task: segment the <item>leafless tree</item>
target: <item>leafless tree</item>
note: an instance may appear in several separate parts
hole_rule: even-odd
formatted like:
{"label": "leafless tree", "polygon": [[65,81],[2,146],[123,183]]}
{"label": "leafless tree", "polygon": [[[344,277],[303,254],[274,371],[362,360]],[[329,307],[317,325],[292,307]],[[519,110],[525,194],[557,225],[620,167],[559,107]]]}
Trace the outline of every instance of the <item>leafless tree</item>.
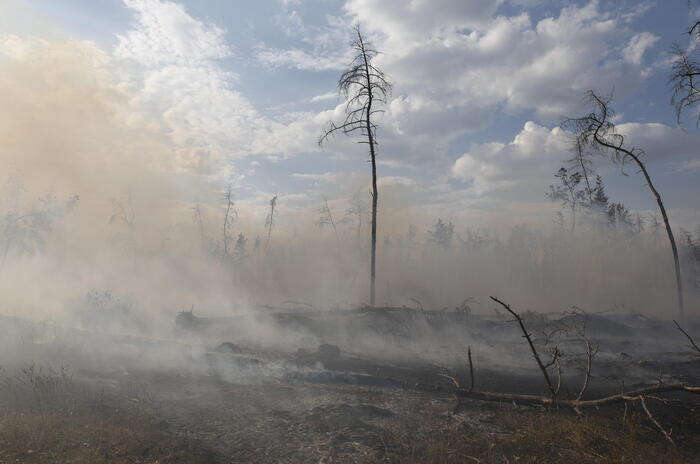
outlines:
{"label": "leafless tree", "polygon": [[224,257],[229,256],[229,250],[230,234],[234,218],[237,217],[237,211],[233,208],[234,204],[233,200],[232,189],[229,184],[224,194],[224,199],[226,202],[226,207],[222,229],[223,235],[223,251]]}
{"label": "leafless tree", "polygon": [[356,226],[356,232],[358,237],[360,236],[362,228],[364,218],[367,213],[367,210],[365,204],[360,197],[359,194],[355,194],[349,201],[349,206],[346,212],[346,216],[343,221],[348,222],[352,221],[352,217],[355,216]]}
{"label": "leafless tree", "polygon": [[[679,46],[675,46],[672,51],[676,55],[669,80],[672,85],[673,93],[672,92],[671,103],[675,106],[676,116],[679,124],[681,121],[681,117],[684,111],[692,107],[700,101],[700,65],[688,55],[687,51]],[[697,117],[697,123],[700,124],[700,111]]]}
{"label": "leafless tree", "polygon": [[341,94],[346,99],[345,118],[339,125],[331,121],[317,143],[321,146],[329,137],[337,132],[341,132],[347,135],[359,134],[363,140],[359,143],[365,143],[369,145],[369,149],[372,177],[371,245],[370,282],[370,307],[375,305],[376,259],[377,215],[378,195],[377,180],[376,157],[377,146],[376,135],[377,126],[372,117],[384,110],[376,109],[376,104],[385,104],[391,91],[391,85],[383,71],[372,64],[373,60],[379,53],[363,38],[359,25],[355,28],[356,38],[350,43],[355,55],[348,69],[342,73],[337,85]]}
{"label": "leafless tree", "polygon": [[[671,74],[669,78],[673,90],[671,99],[671,103],[675,106],[677,120],[680,125],[682,115],[684,111],[696,105],[700,100],[700,64],[689,55],[689,51],[676,44],[672,50],[675,58]],[[700,21],[697,21],[686,31],[691,40],[700,40]],[[700,124],[700,112],[698,112],[697,119],[697,124]]]}
{"label": "leafless tree", "polygon": [[550,191],[545,195],[553,201],[560,201],[563,207],[568,207],[571,211],[572,222],[571,227],[571,232],[575,232],[576,220],[576,211],[580,206],[584,204],[584,192],[577,189],[582,177],[579,172],[574,172],[570,173],[565,167],[561,167],[555,176],[560,181],[560,185],[550,185]]}
{"label": "leafless tree", "polygon": [[322,228],[327,226],[331,228],[333,231],[336,239],[338,250],[340,249],[340,240],[338,234],[334,217],[332,211],[329,207],[327,197],[324,195],[322,195],[323,203],[319,209],[319,218],[317,222],[317,225]]}
{"label": "leafless tree", "polygon": [[266,246],[267,248],[270,242],[271,236],[271,231],[274,225],[276,209],[278,196],[274,195],[270,202],[270,210],[266,218],[267,237]]}
{"label": "leafless tree", "polygon": [[624,136],[616,132],[616,127],[612,121],[614,113],[610,105],[613,95],[601,96],[589,90],[586,94],[586,102],[593,107],[593,111],[587,115],[577,118],[569,118],[562,122],[562,128],[573,134],[576,138],[577,143],[584,149],[587,155],[598,154],[610,157],[613,162],[623,165],[631,161],[637,166],[643,175],[647,185],[656,200],[663,219],[672,251],[677,289],[677,307],[680,320],[684,320],[684,306],[680,265],[677,246],[664,204],[660,194],[654,185],[643,160],[644,151],[639,148],[626,146]]}
{"label": "leafless tree", "polygon": [[595,174],[591,160],[587,157],[585,155],[583,148],[576,139],[572,150],[574,155],[569,161],[570,165],[580,168],[580,174],[582,174],[586,185],[586,192],[589,202],[593,204],[593,191],[590,182],[590,175]]}

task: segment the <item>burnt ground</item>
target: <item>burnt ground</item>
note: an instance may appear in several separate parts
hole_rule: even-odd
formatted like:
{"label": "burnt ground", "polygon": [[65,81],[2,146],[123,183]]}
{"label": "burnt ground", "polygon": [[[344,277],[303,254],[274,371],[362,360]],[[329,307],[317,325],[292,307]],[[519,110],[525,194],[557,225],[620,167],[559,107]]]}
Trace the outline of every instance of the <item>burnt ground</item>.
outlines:
{"label": "burnt ground", "polygon": [[[479,389],[503,392],[543,394],[543,385],[517,331],[507,321],[473,318],[461,321],[457,343],[452,330],[462,316],[439,315],[401,321],[394,310],[367,316],[386,347],[360,335],[338,335],[357,314],[271,313],[265,316],[265,327],[296,334],[279,343],[244,336],[241,320],[199,318],[175,330],[176,338],[160,339],[132,336],[108,336],[90,331],[40,326],[18,319],[3,319],[3,334],[25,332],[18,347],[27,361],[4,368],[0,390],[0,462],[159,463],[327,463],[602,462],[696,462],[700,452],[700,402],[696,395],[676,394],[646,400],[654,416],[671,435],[678,446],[672,446],[636,404],[606,407],[580,415],[563,408],[542,408],[454,399],[452,383],[440,374],[447,373],[467,383],[463,354],[465,340],[478,353],[475,378]],[[590,397],[661,381],[684,381],[700,385],[700,362],[668,324],[629,316],[592,318],[587,331],[601,333]],[[574,394],[582,377],[573,353],[565,370],[565,391]],[[432,324],[432,332],[420,325],[432,317],[455,320]],[[551,322],[534,317],[528,321],[533,331]],[[560,347],[574,353],[576,342],[563,340]],[[399,335],[392,335],[391,323],[397,323]],[[400,343],[396,340],[411,335],[413,340]],[[424,357],[415,354],[429,344]],[[330,344],[334,333],[339,345]]]}

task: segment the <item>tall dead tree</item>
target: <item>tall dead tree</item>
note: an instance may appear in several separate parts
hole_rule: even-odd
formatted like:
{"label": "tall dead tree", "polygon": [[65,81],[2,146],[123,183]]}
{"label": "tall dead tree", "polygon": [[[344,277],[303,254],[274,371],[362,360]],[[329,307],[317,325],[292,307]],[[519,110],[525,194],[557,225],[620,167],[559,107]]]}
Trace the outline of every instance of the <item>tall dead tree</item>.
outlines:
{"label": "tall dead tree", "polygon": [[593,107],[593,111],[585,116],[577,118],[569,118],[562,122],[562,128],[575,135],[577,144],[589,155],[596,154],[607,156],[615,163],[623,165],[631,161],[637,166],[643,175],[649,189],[655,198],[663,219],[672,251],[675,272],[677,291],[677,306],[679,318],[684,320],[684,306],[680,265],[677,246],[664,204],[660,194],[654,185],[643,160],[644,152],[641,148],[625,146],[625,137],[616,132],[616,127],[612,121],[614,113],[610,106],[612,95],[601,96],[589,90],[586,94],[586,102]]}
{"label": "tall dead tree", "polygon": [[391,90],[391,84],[386,77],[383,71],[372,64],[373,60],[379,53],[363,38],[359,25],[355,27],[356,38],[350,44],[355,54],[349,68],[342,73],[337,84],[341,95],[346,99],[345,118],[339,125],[331,121],[318,142],[320,146],[332,135],[339,131],[347,135],[359,134],[362,139],[359,143],[366,143],[369,147],[372,178],[371,241],[370,274],[370,307],[375,305],[376,260],[377,215],[378,197],[376,159],[377,146],[376,135],[377,126],[374,122],[373,116],[384,111],[376,108],[376,104],[386,104]]}
{"label": "tall dead tree", "polygon": [[266,218],[266,225],[267,233],[266,248],[269,247],[270,242],[271,238],[271,232],[274,225],[276,209],[278,197],[275,194],[270,201],[269,206],[270,204],[270,210]]}

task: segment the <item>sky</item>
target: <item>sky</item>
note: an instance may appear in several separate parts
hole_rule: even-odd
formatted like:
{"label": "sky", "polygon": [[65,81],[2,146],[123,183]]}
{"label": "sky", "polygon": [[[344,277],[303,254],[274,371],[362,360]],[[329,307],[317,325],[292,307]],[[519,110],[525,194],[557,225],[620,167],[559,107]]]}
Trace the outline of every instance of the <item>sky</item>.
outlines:
{"label": "sky", "polygon": [[[645,150],[649,169],[670,210],[672,222],[691,228],[700,223],[700,132],[691,113],[678,125],[670,99],[670,49],[674,43],[692,50],[695,46],[684,32],[700,11],[683,0],[634,1],[468,0],[203,0],[3,0],[0,4],[0,67],[30,68],[39,56],[56,56],[56,43],[86,63],[74,74],[55,74],[56,79],[88,78],[100,84],[114,124],[148,131],[165,154],[147,166],[176,181],[184,198],[203,203],[230,184],[241,208],[263,207],[272,195],[279,195],[281,210],[313,210],[325,196],[339,209],[353,195],[367,196],[370,182],[366,146],[341,135],[319,148],[317,141],[327,122],[342,120],[343,103],[336,89],[337,78],[353,57],[348,45],[356,23],[381,53],[375,60],[393,82],[393,92],[378,121],[380,205],[396,214],[435,217],[481,225],[494,221],[552,221],[552,205],[545,196],[554,174],[570,155],[570,142],[558,126],[564,117],[584,114],[587,110],[582,100],[585,91],[614,92],[615,122],[630,144]],[[595,168],[606,180],[610,197],[644,213],[654,211],[655,202],[634,168],[621,169],[600,158]],[[124,152],[115,144],[112,157]]]}

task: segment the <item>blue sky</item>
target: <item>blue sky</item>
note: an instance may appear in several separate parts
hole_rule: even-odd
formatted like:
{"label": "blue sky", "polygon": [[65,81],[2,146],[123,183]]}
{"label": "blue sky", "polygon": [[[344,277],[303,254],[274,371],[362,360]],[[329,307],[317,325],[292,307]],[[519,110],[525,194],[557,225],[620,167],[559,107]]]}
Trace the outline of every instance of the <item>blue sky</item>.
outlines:
{"label": "blue sky", "polygon": [[[377,61],[394,82],[394,92],[379,125],[381,198],[402,214],[422,214],[476,222],[482,215],[550,220],[551,208],[543,194],[568,155],[566,139],[557,126],[562,117],[582,113],[582,93],[589,88],[607,92],[615,88],[618,125],[632,143],[646,150],[650,169],[672,212],[672,219],[687,226],[700,222],[700,160],[697,149],[700,134],[690,113],[680,129],[669,101],[669,50],[673,42],[694,48],[682,31],[700,14],[683,0],[645,1],[453,0],[268,0],[255,1],[77,0],[5,0],[0,7],[0,54],[20,64],[36,49],[60,41],[100,57],[108,83],[128,101],[122,121],[149,128],[170,147],[172,156],[162,167],[184,183],[208,184],[214,191],[231,182],[241,204],[261,205],[274,193],[291,209],[314,208],[324,193],[339,207],[356,192],[368,192],[369,173],[364,146],[338,136],[320,150],[315,143],[326,121],[341,118],[342,106],[335,89],[336,78],[348,62],[351,25],[358,21],[381,54]],[[596,168],[607,180],[611,197],[639,210],[654,210],[654,202],[632,168],[626,177],[603,159]]]}

